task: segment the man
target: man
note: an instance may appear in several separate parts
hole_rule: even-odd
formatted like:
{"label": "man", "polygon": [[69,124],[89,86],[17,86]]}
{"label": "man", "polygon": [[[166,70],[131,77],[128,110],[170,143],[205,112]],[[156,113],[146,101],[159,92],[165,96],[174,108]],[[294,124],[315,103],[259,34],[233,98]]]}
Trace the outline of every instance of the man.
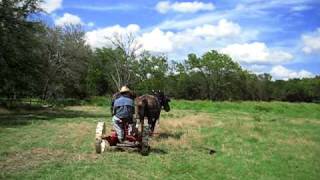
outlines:
{"label": "man", "polygon": [[118,139],[120,143],[123,143],[124,139],[124,132],[123,121],[129,123],[129,133],[132,132],[134,124],[133,121],[133,116],[135,108],[134,105],[134,98],[130,90],[127,86],[123,86],[120,90],[120,92],[115,95],[114,94],[114,99],[112,102],[112,107],[111,105],[113,118],[112,119],[114,128],[117,133]]}

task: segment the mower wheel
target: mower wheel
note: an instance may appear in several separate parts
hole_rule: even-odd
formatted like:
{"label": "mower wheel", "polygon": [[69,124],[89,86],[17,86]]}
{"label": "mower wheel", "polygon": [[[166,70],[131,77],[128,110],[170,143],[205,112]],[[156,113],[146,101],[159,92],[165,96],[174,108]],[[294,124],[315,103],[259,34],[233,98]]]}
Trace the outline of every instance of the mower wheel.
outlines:
{"label": "mower wheel", "polygon": [[95,147],[97,155],[98,154],[103,153],[105,151],[106,147],[106,141],[102,139],[103,140],[96,140]]}
{"label": "mower wheel", "polygon": [[100,154],[100,153],[104,152],[104,151],[106,147],[106,140],[102,139],[102,138],[105,134],[106,130],[105,123],[103,122],[98,122],[96,129],[95,146],[96,153]]}
{"label": "mower wheel", "polygon": [[146,125],[142,128],[145,128],[143,129],[142,138],[141,147],[140,151],[141,155],[146,156],[148,155],[150,151],[150,147],[148,142],[149,140],[150,129],[148,125]]}

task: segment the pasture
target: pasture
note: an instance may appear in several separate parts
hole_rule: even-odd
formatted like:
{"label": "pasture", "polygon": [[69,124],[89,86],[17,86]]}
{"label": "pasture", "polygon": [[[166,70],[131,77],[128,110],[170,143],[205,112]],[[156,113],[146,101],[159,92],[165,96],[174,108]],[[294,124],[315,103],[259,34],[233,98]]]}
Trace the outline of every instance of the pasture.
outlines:
{"label": "pasture", "polygon": [[105,121],[108,126],[108,131],[111,127],[111,117],[107,100],[99,99],[81,105],[52,108],[42,108],[11,110],[0,109],[0,179],[162,179],[315,179],[320,179],[320,104],[273,102],[220,102],[173,100],[171,104],[172,111],[167,113],[162,112],[160,122],[156,127],[157,134],[151,139],[151,153],[147,156],[142,156],[137,152],[133,150],[106,152],[100,155],[95,154],[94,145],[95,127],[98,121]]}

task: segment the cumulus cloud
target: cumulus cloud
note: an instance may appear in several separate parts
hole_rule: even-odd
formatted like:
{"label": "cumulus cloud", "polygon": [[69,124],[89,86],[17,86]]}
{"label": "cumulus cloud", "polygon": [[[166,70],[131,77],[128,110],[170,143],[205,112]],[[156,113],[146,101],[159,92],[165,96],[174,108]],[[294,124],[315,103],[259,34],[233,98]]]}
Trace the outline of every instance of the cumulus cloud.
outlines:
{"label": "cumulus cloud", "polygon": [[170,53],[177,50],[187,48],[200,46],[204,41],[208,40],[213,40],[221,38],[226,38],[233,37],[237,35],[242,31],[239,25],[228,20],[222,19],[215,25],[207,24],[193,28],[186,29],[181,31],[174,32],[170,31],[164,31],[158,28],[155,28],[150,31],[146,32],[141,32],[139,25],[132,24],[126,27],[122,27],[118,25],[113,26],[95,30],[87,32],[86,35],[87,42],[94,47],[101,47],[108,44],[108,40],[104,37],[112,37],[116,33],[124,34],[133,33],[137,36],[137,40],[139,44],[141,44],[143,49],[153,52],[166,53]]}
{"label": "cumulus cloud", "polygon": [[272,50],[267,47],[264,42],[252,42],[254,43],[237,44],[233,44],[229,45],[221,50],[221,52],[222,52],[229,55],[236,60],[243,63],[252,64],[280,64],[286,62],[287,62],[293,59],[293,55],[289,53],[282,51]]}
{"label": "cumulus cloud", "polygon": [[152,31],[148,33],[144,33],[140,39],[139,37],[139,42],[142,44],[144,49],[148,51],[159,52],[169,52],[173,50],[174,46],[172,39],[175,35],[174,33],[170,32],[164,32],[157,28]]}
{"label": "cumulus cloud", "polygon": [[307,54],[316,53],[320,53],[320,29],[319,27],[316,31],[307,35],[302,35],[302,39],[303,43],[304,46],[302,50]]}
{"label": "cumulus cloud", "polygon": [[160,52],[171,52],[180,48],[187,48],[191,46],[200,46],[204,41],[208,39],[213,40],[223,38],[233,37],[239,34],[241,30],[240,26],[238,24],[222,19],[216,25],[206,24],[192,28],[187,29],[182,31],[175,32],[167,31],[163,31],[157,28],[150,32],[144,33],[140,39],[140,41],[144,48],[149,51]]}
{"label": "cumulus cloud", "polygon": [[95,29],[97,30],[90,31],[86,33],[85,38],[88,44],[95,48],[99,48],[110,45],[110,41],[105,37],[113,37],[117,35],[124,35],[133,33],[134,34],[139,32],[140,31],[140,27],[138,25],[134,24],[131,24],[126,27],[122,27],[119,25],[112,26],[103,28]]}
{"label": "cumulus cloud", "polygon": [[236,35],[239,34],[241,29],[239,25],[235,23],[223,19],[221,20],[220,20],[216,26],[208,24],[207,24],[200,26],[197,27],[191,30],[192,34],[196,36],[201,36],[205,37],[209,36],[220,37],[224,37],[232,35]]}
{"label": "cumulus cloud", "polygon": [[79,24],[84,24],[79,16],[67,13],[63,13],[65,14],[61,17],[56,18],[54,21],[55,25],[60,26],[62,26],[70,24],[76,25]]}
{"label": "cumulus cloud", "polygon": [[262,74],[269,71],[270,67],[268,65],[254,64],[247,64],[249,65],[244,65],[243,67],[248,70],[256,74]]}
{"label": "cumulus cloud", "polygon": [[62,7],[62,0],[44,0],[40,5],[41,8],[48,13],[50,13]]}
{"label": "cumulus cloud", "polygon": [[157,11],[164,14],[170,11],[182,13],[194,13],[200,11],[209,11],[214,9],[216,7],[211,3],[205,3],[196,1],[190,2],[176,2],[172,3],[169,1],[162,1],[157,3],[156,8]]}
{"label": "cumulus cloud", "polygon": [[309,78],[315,76],[310,72],[305,70],[295,71],[289,69],[284,67],[285,66],[278,65],[276,66],[275,66],[271,69],[270,73],[273,77],[275,79],[281,79],[286,80],[294,78]]}

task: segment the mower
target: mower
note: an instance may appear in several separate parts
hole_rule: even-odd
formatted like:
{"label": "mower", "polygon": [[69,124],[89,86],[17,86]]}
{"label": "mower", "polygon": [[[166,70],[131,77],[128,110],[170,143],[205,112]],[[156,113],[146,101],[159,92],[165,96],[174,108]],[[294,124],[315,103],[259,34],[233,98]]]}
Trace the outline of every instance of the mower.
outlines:
{"label": "mower", "polygon": [[139,149],[140,153],[145,156],[149,154],[150,148],[148,142],[150,134],[150,129],[148,123],[143,123],[139,126],[141,130],[136,132],[132,135],[129,134],[129,125],[127,122],[123,121],[124,133],[124,139],[123,144],[119,142],[117,134],[115,130],[111,130],[111,131],[110,135],[106,135],[106,126],[104,122],[98,122],[96,129],[95,147],[96,153],[100,154],[104,152],[108,147],[108,146],[112,147],[125,148],[135,148]]}

